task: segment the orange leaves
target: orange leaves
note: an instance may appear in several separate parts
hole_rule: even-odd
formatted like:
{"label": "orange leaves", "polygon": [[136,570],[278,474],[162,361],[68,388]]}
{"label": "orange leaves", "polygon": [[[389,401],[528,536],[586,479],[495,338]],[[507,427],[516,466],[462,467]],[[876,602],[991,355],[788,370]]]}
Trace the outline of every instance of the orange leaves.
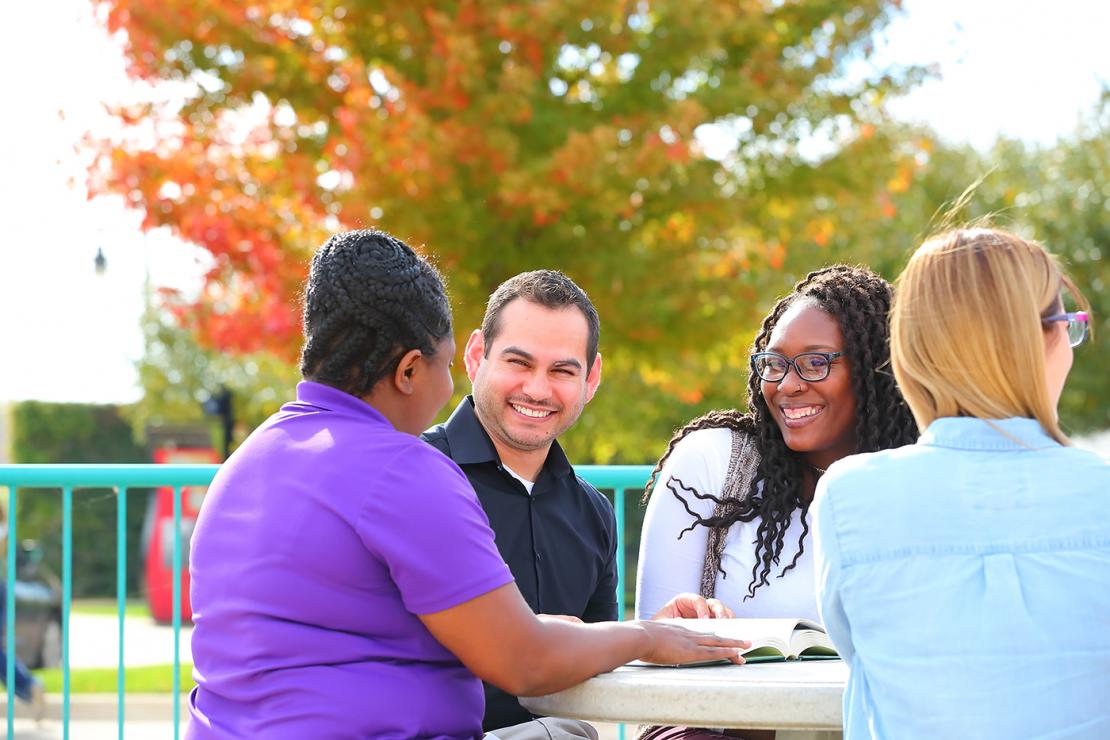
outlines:
{"label": "orange leaves", "polygon": [[831,239],[835,233],[836,227],[832,219],[828,217],[823,217],[810,222],[807,226],[806,232],[810,239],[820,247],[828,247]]}
{"label": "orange leaves", "polygon": [[888,192],[883,192],[878,195],[878,201],[880,206],[880,210],[883,216],[888,219],[892,219],[897,213],[897,208],[890,196]]}
{"label": "orange leaves", "polygon": [[692,240],[695,233],[696,226],[693,218],[685,213],[679,212],[677,213],[672,213],[666,220],[663,228],[660,234],[661,238],[683,244],[688,244]]}
{"label": "orange leaves", "polygon": [[534,207],[532,211],[532,224],[538,227],[542,227],[552,223],[558,220],[558,214],[556,213],[547,211],[540,207]]}
{"label": "orange leaves", "polygon": [[906,192],[912,184],[916,168],[915,163],[911,160],[901,162],[893,178],[890,179],[887,184],[887,190],[893,194],[897,194]]}
{"label": "orange leaves", "polygon": [[480,30],[476,28],[484,18],[474,0],[463,0],[454,15],[428,7],[424,9],[422,14],[430,35],[431,46],[428,51],[431,55],[427,69],[430,84],[420,90],[420,102],[429,109],[464,110],[470,105],[472,92],[483,84],[484,60],[479,45]]}
{"label": "orange leaves", "polygon": [[688,161],[690,157],[690,151],[688,145],[682,141],[675,141],[664,145],[664,149],[667,159],[674,164],[682,164]]}
{"label": "orange leaves", "polygon": [[[216,268],[209,274],[206,288],[197,301],[186,303],[178,300],[168,304],[181,321],[221,349],[247,352],[267,348],[282,351],[297,344],[299,332],[293,298],[304,273],[304,244],[295,240],[305,235],[302,224],[318,223],[323,216],[320,201],[305,195],[312,192],[316,174],[311,161],[297,152],[284,152],[272,129],[244,128],[245,120],[222,116],[201,126],[177,123],[181,135],[151,151],[143,147],[143,137],[125,139],[125,144],[103,149],[93,168],[90,185],[99,190],[111,189],[129,194],[133,201],[145,204],[143,228],[167,226],[183,238],[203,246],[216,258]],[[308,238],[319,239],[319,231]]]}
{"label": "orange leaves", "polygon": [[766,258],[770,266],[776,271],[782,269],[786,255],[786,246],[780,242],[774,242],[766,246]]}
{"label": "orange leaves", "polygon": [[[806,44],[805,24],[817,28],[858,8],[840,0],[811,7],[790,3],[770,9],[757,0],[563,0],[559,2],[467,0],[451,3],[312,2],[308,0],[94,0],[108,27],[126,34],[128,63],[148,81],[187,77],[196,69],[213,79],[183,110],[120,110],[120,124],[139,133],[121,142],[103,142],[90,185],[93,192],[125,194],[143,212],[145,228],[166,226],[209,251],[218,264],[195,302],[178,305],[179,316],[214,347],[237,351],[272,350],[291,357],[296,343],[296,297],[308,255],[330,230],[377,225],[422,244],[449,269],[462,321],[474,319],[492,287],[510,271],[548,264],[587,276],[615,277],[635,290],[598,290],[614,340],[647,350],[683,340],[709,346],[718,341],[719,321],[697,307],[723,311],[749,274],[793,270],[803,259],[799,243],[837,250],[844,212],[877,220],[882,186],[897,194],[914,176],[873,155],[883,135],[861,123],[849,160],[798,164],[790,117],[804,118],[815,129],[862,106],[840,99],[827,66],[785,65],[784,48]],[[731,116],[742,120],[729,164],[705,158],[695,132],[702,126]],[[682,382],[652,386],[685,403],[699,403],[713,394],[689,375],[670,373]],[[863,29],[884,6],[877,0],[856,11]]]}
{"label": "orange leaves", "polygon": [[[698,380],[690,374],[685,373],[677,374],[672,371],[658,367],[646,366],[641,366],[639,370],[640,377],[646,385],[656,387],[685,404],[690,405],[699,403],[705,395],[703,386],[705,375],[699,374],[703,380]],[[686,358],[690,361],[694,358]]]}
{"label": "orange leaves", "polygon": [[605,163],[615,142],[614,131],[608,127],[597,127],[588,132],[573,131],[568,134],[564,144],[555,151],[551,159],[550,172],[553,180],[577,195],[582,196],[599,191],[604,180],[599,171],[599,164]]}
{"label": "orange leaves", "polygon": [[748,255],[748,251],[743,243],[738,243],[720,254],[707,257],[708,263],[703,271],[712,280],[730,281],[751,269],[751,261]]}

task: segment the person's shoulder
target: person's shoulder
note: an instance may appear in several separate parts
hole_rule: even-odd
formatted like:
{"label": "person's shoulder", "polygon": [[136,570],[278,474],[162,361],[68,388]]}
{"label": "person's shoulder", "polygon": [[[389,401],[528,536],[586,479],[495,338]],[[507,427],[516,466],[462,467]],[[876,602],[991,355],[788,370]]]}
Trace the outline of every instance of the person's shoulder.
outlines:
{"label": "person's shoulder", "polygon": [[876,497],[889,490],[904,490],[908,479],[918,486],[923,482],[920,472],[910,472],[918,469],[918,462],[922,455],[929,456],[930,450],[912,444],[904,447],[847,456],[833,463],[820,478],[811,510],[820,526],[839,531],[836,522],[871,520],[875,510]]}
{"label": "person's shoulder", "polygon": [[723,459],[726,463],[731,454],[733,442],[733,430],[725,427],[708,427],[689,432],[676,442],[668,457],[668,462],[673,466],[677,465],[683,467],[696,461],[711,460],[717,461]]}
{"label": "person's shoulder", "polygon": [[400,433],[391,437],[387,451],[383,450],[389,459],[388,465],[401,475],[424,481],[438,480],[445,476],[450,478],[461,477],[465,478],[456,464],[444,453],[420,437],[409,434]]}
{"label": "person's shoulder", "polygon": [[1056,455],[1072,464],[1079,465],[1108,474],[1110,474],[1110,457],[1104,457],[1095,451],[1074,446],[1060,446],[1056,451]]}
{"label": "person's shoulder", "polygon": [[611,535],[615,534],[616,519],[614,506],[607,496],[603,494],[594,486],[579,474],[573,467],[571,475],[577,487],[577,495],[581,496],[588,504],[594,514],[588,516],[597,517],[604,525]]}
{"label": "person's shoulder", "polygon": [[575,470],[573,474],[574,479],[582,495],[596,508],[603,511],[609,512],[613,512],[613,507],[607,496],[603,494],[594,486],[584,478]]}
{"label": "person's shoulder", "polygon": [[866,482],[900,473],[923,466],[928,467],[935,464],[927,458],[936,456],[938,450],[923,445],[909,444],[904,446],[873,452],[851,455],[834,462],[823,476],[826,486],[831,489],[845,487],[857,488]]}
{"label": "person's shoulder", "polygon": [[445,423],[441,423],[429,428],[420,435],[420,439],[444,454],[450,457],[450,448]]}
{"label": "person's shoulder", "polygon": [[723,426],[709,427],[692,431],[685,435],[676,445],[676,450],[680,447],[687,449],[715,449],[731,446],[734,434],[745,434]]}
{"label": "person's shoulder", "polygon": [[1047,455],[1038,460],[1039,477],[1051,476],[1059,485],[1067,481],[1069,485],[1085,490],[1102,493],[1110,489],[1110,459],[1102,457],[1094,451],[1077,447],[1063,445],[1047,450]]}
{"label": "person's shoulder", "polygon": [[474,489],[459,466],[448,457],[416,436],[406,434],[404,439],[395,440],[389,449],[378,456],[379,463],[359,478],[370,482],[370,487],[376,494],[366,498],[367,511],[372,513],[382,506],[392,506],[402,500],[411,508],[435,512],[439,515],[452,516],[460,506],[465,508],[478,504]]}
{"label": "person's shoulder", "polygon": [[732,457],[733,449],[734,431],[726,427],[710,427],[689,432],[676,443],[667,458],[666,467],[673,471],[703,470],[707,474],[717,470],[724,471],[728,469]]}

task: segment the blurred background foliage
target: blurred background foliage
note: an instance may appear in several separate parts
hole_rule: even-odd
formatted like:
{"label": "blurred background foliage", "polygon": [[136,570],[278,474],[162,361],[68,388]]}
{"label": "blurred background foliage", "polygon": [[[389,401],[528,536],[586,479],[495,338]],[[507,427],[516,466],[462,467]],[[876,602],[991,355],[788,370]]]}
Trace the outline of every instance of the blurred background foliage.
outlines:
{"label": "blurred background foliage", "polygon": [[[35,464],[75,463],[149,463],[151,458],[148,450],[136,443],[126,416],[118,406],[23,401],[10,407],[11,452],[12,462]],[[111,489],[81,489],[72,494],[73,537],[72,542],[72,592],[75,597],[115,594],[116,583],[117,493]],[[60,490],[20,488],[18,502],[18,534],[20,539],[36,539],[41,546],[44,560],[50,571],[57,575],[62,573],[62,511]],[[128,494],[127,525],[127,592],[137,593],[142,577],[142,530],[150,489],[129,489]]]}
{"label": "blurred background foliage", "polygon": [[[116,109],[129,134],[93,144],[99,155],[89,172],[92,192],[123,194],[143,215],[146,228],[165,226],[211,253],[215,263],[198,295],[163,293],[146,316],[146,355],[140,368],[145,397],[131,412],[133,426],[198,419],[205,390],[224,385],[233,390],[239,439],[292,395],[299,342],[298,295],[312,250],[336,229],[380,226],[426,252],[449,277],[460,347],[480,318],[487,296],[498,283],[521,270],[548,267],[564,270],[589,292],[601,313],[605,376],[600,392],[564,443],[576,463],[642,463],[656,460],[673,428],[710,407],[744,406],[747,347],[770,305],[810,270],[838,261],[868,264],[893,279],[916,243],[948,218],[957,222],[992,214],[995,222],[1041,240],[1058,253],[1093,303],[1097,335],[1106,331],[1110,275],[1103,256],[1110,233],[1110,102],[1077,123],[1075,135],[1043,148],[1000,139],[988,152],[946,144],[928,130],[890,121],[883,104],[921,78],[920,69],[878,69],[869,61],[875,35],[898,9],[897,1],[613,0],[402,2],[272,0],[243,5],[222,0],[94,0],[109,30],[125,43],[131,74],[153,83],[174,82],[191,91],[187,102]],[[1060,411],[1071,432],[1110,428],[1106,342],[1096,341],[1080,350]],[[957,213],[947,212],[965,188],[983,181]],[[469,388],[459,362],[458,393]]]}

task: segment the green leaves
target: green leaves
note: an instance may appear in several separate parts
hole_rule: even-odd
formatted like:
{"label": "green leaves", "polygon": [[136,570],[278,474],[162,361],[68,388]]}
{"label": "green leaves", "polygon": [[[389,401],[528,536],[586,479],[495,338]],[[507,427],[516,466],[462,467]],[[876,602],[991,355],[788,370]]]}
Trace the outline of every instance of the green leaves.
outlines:
{"label": "green leaves", "polygon": [[[986,160],[971,151],[940,148],[928,133],[889,124],[881,102],[918,78],[921,70],[877,70],[871,79],[845,73],[844,64],[868,58],[872,35],[899,6],[891,0],[767,3],[750,0],[462,1],[447,3],[270,0],[246,6],[226,0],[98,0],[109,28],[124,33],[132,72],[148,81],[187,80],[196,86],[186,106],[117,113],[134,135],[102,143],[89,182],[96,193],[122,193],[144,212],[146,228],[164,226],[210,251],[217,263],[197,299],[169,298],[162,305],[188,334],[166,325],[149,335],[140,418],[192,415],[199,388],[228,384],[247,430],[291,393],[299,344],[298,295],[312,250],[336,229],[378,226],[431,254],[449,279],[460,346],[479,321],[489,291],[517,271],[542,267],[562,268],[589,292],[602,316],[605,377],[601,392],[567,443],[582,462],[649,462],[672,428],[707,407],[742,405],[748,341],[772,302],[808,271],[835,261],[866,262],[892,278],[939,208],[991,165],[1001,169],[987,180],[974,208],[1023,212],[1036,235],[1061,248],[1094,294],[1105,290],[1105,261],[1091,257],[1105,244],[1106,117],[1092,123],[1072,148],[1033,153],[1005,143]],[[1081,353],[1071,391],[1064,400],[1065,420],[1107,426],[1105,391],[1085,375]],[[155,132],[154,146],[138,130]]]}

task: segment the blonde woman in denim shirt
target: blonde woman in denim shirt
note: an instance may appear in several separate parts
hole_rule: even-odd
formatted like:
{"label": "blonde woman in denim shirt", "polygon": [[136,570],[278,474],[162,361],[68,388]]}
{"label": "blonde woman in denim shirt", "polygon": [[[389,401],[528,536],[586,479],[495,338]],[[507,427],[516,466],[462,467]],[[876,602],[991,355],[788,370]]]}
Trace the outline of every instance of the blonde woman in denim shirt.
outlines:
{"label": "blonde woman in denim shirt", "polygon": [[917,444],[900,449],[850,457],[833,464],[818,486],[815,503],[819,604],[824,623],[851,671],[845,701],[845,738],[1108,738],[1110,727],[1110,463],[1071,446],[1057,420],[1056,407],[1077,346],[1087,335],[1087,312],[1066,313],[1065,298],[1086,307],[1083,297],[1043,247],[1001,230],[974,228],[953,230],[927,241],[915,252],[896,286],[891,338],[893,371],[923,433]]}

